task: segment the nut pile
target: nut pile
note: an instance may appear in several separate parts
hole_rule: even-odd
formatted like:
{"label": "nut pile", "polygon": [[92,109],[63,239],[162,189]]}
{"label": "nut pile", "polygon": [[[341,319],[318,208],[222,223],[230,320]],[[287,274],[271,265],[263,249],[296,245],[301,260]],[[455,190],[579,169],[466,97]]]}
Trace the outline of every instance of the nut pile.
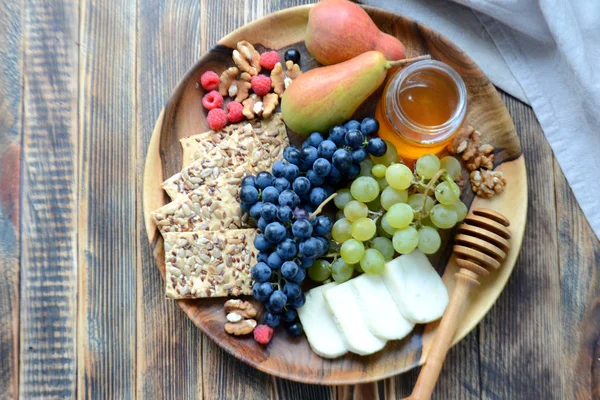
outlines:
{"label": "nut pile", "polygon": [[[284,70],[277,52],[271,51],[260,54],[249,41],[239,41],[232,53],[232,58],[235,65],[226,69],[218,75],[213,71],[206,71],[202,76],[200,81],[201,85],[207,92],[203,97],[202,104],[208,111],[207,121],[211,129],[218,131],[225,128],[227,124],[239,122],[245,119],[252,120],[258,117],[268,118],[272,116],[279,103],[279,99],[291,82],[302,73],[298,64],[291,60],[286,61]],[[224,97],[229,97],[230,101],[226,104],[227,114],[222,108],[225,101]]]}
{"label": "nut pile", "polygon": [[470,172],[470,180],[473,192],[479,197],[489,198],[502,192],[507,182],[501,171],[493,171],[494,153],[493,155],[494,147],[489,144],[481,144],[481,133],[477,131],[471,126],[467,126],[460,131],[452,144],[450,149],[453,154],[459,154]]}

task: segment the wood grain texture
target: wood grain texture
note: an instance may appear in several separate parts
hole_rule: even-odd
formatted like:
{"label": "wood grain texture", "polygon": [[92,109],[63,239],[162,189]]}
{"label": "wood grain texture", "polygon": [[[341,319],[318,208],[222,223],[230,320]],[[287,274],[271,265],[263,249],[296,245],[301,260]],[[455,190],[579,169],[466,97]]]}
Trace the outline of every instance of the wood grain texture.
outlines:
{"label": "wood grain texture", "polygon": [[505,95],[505,101],[520,135],[525,158],[535,164],[527,169],[530,200],[528,208],[528,222],[518,265],[496,305],[480,325],[480,361],[482,394],[484,398],[530,399],[535,398],[554,399],[562,396],[561,372],[564,367],[561,362],[561,352],[558,327],[560,323],[560,281],[557,252],[555,197],[553,190],[553,165],[551,152],[532,111],[516,100]]}
{"label": "wood grain texture", "polygon": [[29,0],[24,2],[24,35],[23,96],[24,100],[23,131],[21,234],[20,366],[20,398],[72,398],[76,392],[76,324],[77,294],[76,245],[77,207],[76,203],[77,167],[77,90],[78,52],[76,44],[78,27],[78,3],[73,0],[56,1],[51,4],[45,1]]}
{"label": "wood grain texture", "polygon": [[21,45],[22,23],[22,1],[0,3],[0,57],[3,61],[0,71],[0,121],[0,361],[0,392],[5,399],[18,399],[19,388],[19,288],[20,228],[19,224],[21,147],[22,131],[22,94],[21,90],[22,68],[22,49]]}
{"label": "wood grain texture", "polygon": [[[136,390],[138,398],[187,398],[202,397],[201,333],[173,301],[164,297],[162,279],[155,265],[145,231],[143,218],[139,217],[137,225],[137,333]],[[201,55],[200,33],[200,2],[193,0],[170,1],[166,0],[138,1],[137,60],[137,104],[142,105],[136,109],[137,117],[136,146],[138,155],[146,155],[154,123],[162,108],[179,79]],[[137,156],[137,198],[142,199],[142,178],[144,156]],[[142,216],[142,203],[137,201],[137,215]]]}
{"label": "wood grain texture", "polygon": [[78,397],[127,399],[135,397],[136,325],[136,273],[135,269],[136,251],[135,237],[137,220],[135,215],[136,189],[136,154],[135,75],[136,3],[132,0],[82,0],[80,4],[80,16],[82,28],[80,32],[79,119],[80,142],[79,153],[79,214],[77,231],[79,235],[78,382]]}
{"label": "wood grain texture", "polygon": [[[226,5],[217,0],[130,0],[118,2],[14,0],[0,4],[0,186],[0,398],[111,398],[338,399],[396,399],[409,394],[417,378],[418,369],[374,384],[331,387],[303,384],[272,377],[242,364],[206,338],[176,306],[162,296],[162,286],[143,227],[140,181],[147,146],[157,115],[180,78],[199,57],[230,31],[256,18],[284,8],[312,2],[300,0],[236,0]],[[503,94],[520,134],[528,168],[530,204],[525,245],[506,290],[479,326],[450,350],[433,399],[600,399],[600,292],[599,283],[600,247],[556,163],[530,108]],[[107,280],[120,276],[130,280],[121,286]],[[371,0],[368,4],[385,7],[390,0]],[[119,261],[110,253],[114,248],[125,255]],[[75,379],[79,357],[80,380]],[[82,290],[77,291],[78,270]],[[82,241],[77,251],[77,235]]]}
{"label": "wood grain texture", "polygon": [[600,244],[578,206],[573,194],[555,158],[553,164],[556,207],[556,217],[558,240],[558,256],[561,294],[560,299],[561,317],[560,335],[562,374],[563,398],[575,399],[600,398]]}
{"label": "wood grain texture", "polygon": [[[491,306],[501,291],[514,265],[524,230],[525,214],[513,206],[515,201],[523,206],[528,202],[524,191],[526,184],[523,160],[519,158],[520,146],[513,124],[497,92],[468,56],[439,34],[409,20],[375,9],[367,10],[381,29],[402,38],[406,46],[408,56],[430,53],[455,67],[465,80],[469,95],[468,121],[479,129],[484,135],[483,141],[493,143],[497,150],[498,160],[513,183],[508,185],[504,194],[495,201],[487,202],[478,201],[479,206],[493,209],[517,219],[515,225],[514,248],[507,257],[508,261],[496,278],[485,280],[470,303],[455,340],[462,338],[472,329]],[[266,352],[250,339],[242,340],[228,336],[223,331],[224,316],[219,301],[183,301],[177,302],[196,324],[212,339],[218,341],[226,351],[260,369],[275,375],[305,382],[334,384],[370,381],[407,370],[423,362],[435,329],[434,323],[423,332],[422,326],[404,341],[389,343],[386,351],[369,357],[346,356],[333,361],[320,359],[311,352],[305,340],[291,341],[277,334]],[[211,69],[219,72],[231,64],[231,48],[237,40],[250,35],[256,43],[270,43],[268,38],[276,37],[279,51],[283,53],[287,45],[303,51],[302,66],[305,70],[313,65],[302,42],[285,42],[287,33],[295,41],[302,23],[306,23],[308,7],[273,14],[264,19],[248,24],[226,36],[187,73],[175,91],[152,138],[153,144],[145,165],[153,174],[145,174],[144,207],[145,215],[166,202],[159,186],[160,180],[177,172],[181,166],[181,152],[178,139],[198,132],[206,127],[204,112],[200,114],[202,91],[195,85],[204,71]],[[164,268],[161,238],[148,218],[148,232],[159,267]],[[445,284],[452,290],[456,264],[451,260],[444,275]],[[450,252],[435,261],[442,271]]]}

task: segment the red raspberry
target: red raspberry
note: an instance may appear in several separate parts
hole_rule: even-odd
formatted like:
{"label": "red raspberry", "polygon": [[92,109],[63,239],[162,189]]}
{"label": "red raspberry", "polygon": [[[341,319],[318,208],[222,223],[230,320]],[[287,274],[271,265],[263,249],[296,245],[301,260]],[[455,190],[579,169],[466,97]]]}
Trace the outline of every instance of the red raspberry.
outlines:
{"label": "red raspberry", "polygon": [[259,96],[263,96],[269,93],[271,89],[271,80],[269,76],[263,75],[256,75],[251,78],[251,83],[253,91]]}
{"label": "red raspberry", "polygon": [[215,131],[219,131],[227,125],[227,119],[225,111],[219,108],[216,108],[209,111],[207,117],[207,122],[210,128]]}
{"label": "red raspberry", "polygon": [[243,105],[238,102],[232,101],[228,103],[227,108],[228,113],[227,114],[227,120],[231,123],[235,123],[239,122],[244,119],[244,116],[242,112],[243,108]]}
{"label": "red raspberry", "polygon": [[254,338],[258,343],[263,344],[265,345],[269,343],[273,335],[273,328],[267,325],[257,325],[254,330],[253,332],[254,336]]}
{"label": "red raspberry", "polygon": [[274,67],[276,63],[280,62],[280,58],[277,52],[275,51],[270,51],[261,54],[259,60],[261,67],[262,67],[268,70],[272,70]]}
{"label": "red raspberry", "polygon": [[202,99],[202,103],[203,105],[206,109],[211,110],[216,108],[220,108],[223,106],[224,100],[221,94],[214,90],[206,94]]}
{"label": "red raspberry", "polygon": [[215,72],[211,71],[207,71],[201,75],[201,84],[203,88],[210,91],[211,90],[215,90],[218,88],[220,81],[219,77]]}

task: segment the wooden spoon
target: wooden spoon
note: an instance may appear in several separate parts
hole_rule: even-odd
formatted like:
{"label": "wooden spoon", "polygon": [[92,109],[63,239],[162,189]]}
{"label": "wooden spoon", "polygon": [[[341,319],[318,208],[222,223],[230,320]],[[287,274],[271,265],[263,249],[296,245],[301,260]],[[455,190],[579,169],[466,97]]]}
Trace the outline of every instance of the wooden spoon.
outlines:
{"label": "wooden spoon", "polygon": [[456,331],[459,319],[467,302],[468,296],[472,288],[479,284],[478,277],[489,274],[489,268],[498,269],[505,258],[510,245],[508,240],[511,236],[508,219],[499,213],[486,209],[477,209],[470,214],[459,227],[458,234],[455,239],[454,252],[460,270],[456,274],[456,285],[448,306],[437,329],[432,345],[412,393],[406,400],[426,400],[430,398],[440,374],[444,361]]}

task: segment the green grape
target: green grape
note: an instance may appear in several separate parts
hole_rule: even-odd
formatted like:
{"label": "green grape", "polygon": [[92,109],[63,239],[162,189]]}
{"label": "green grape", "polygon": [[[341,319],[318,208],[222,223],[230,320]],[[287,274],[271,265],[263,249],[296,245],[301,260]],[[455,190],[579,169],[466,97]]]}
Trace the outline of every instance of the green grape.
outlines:
{"label": "green grape", "polygon": [[385,237],[377,237],[371,240],[371,247],[379,251],[383,255],[385,260],[388,261],[392,259],[395,253],[395,251],[391,240]]}
{"label": "green grape", "polygon": [[436,229],[428,226],[423,226],[418,232],[419,236],[419,240],[418,249],[426,254],[432,254],[436,252],[440,248],[441,244],[441,239],[439,234]]}
{"label": "green grape", "polygon": [[356,272],[360,274],[364,273],[363,269],[361,268],[360,263],[355,263],[357,264],[353,264],[352,266]]}
{"label": "green grape", "polygon": [[451,205],[459,200],[460,190],[458,195],[451,184],[457,185],[450,181],[445,181],[438,184],[435,189],[435,196],[438,201],[439,202],[444,205]]}
{"label": "green grape", "polygon": [[456,212],[457,216],[457,222],[460,222],[464,220],[468,213],[468,209],[465,204],[460,201],[458,201],[449,206]]}
{"label": "green grape", "polygon": [[326,260],[322,259],[317,259],[307,270],[308,275],[310,279],[316,282],[322,282],[329,278],[331,274],[331,267],[330,263]]}
{"label": "green grape", "polygon": [[453,190],[457,197],[460,197],[461,193],[461,190],[459,186],[454,181],[450,180],[447,181],[447,182],[452,190]]}
{"label": "green grape", "polygon": [[379,194],[379,187],[377,182],[374,178],[366,176],[362,176],[355,179],[352,183],[350,189],[351,194],[353,198],[357,200],[362,202],[367,203],[376,199]]}
{"label": "green grape", "polygon": [[364,254],[364,255],[360,261],[360,265],[364,272],[368,274],[378,274],[382,273],[385,267],[385,259],[382,253],[375,249],[367,249]]}
{"label": "green grape", "polygon": [[431,227],[435,229],[438,229],[438,227],[434,225],[429,216],[429,215],[426,217],[421,219],[420,222],[422,226],[427,226]]}
{"label": "green grape", "polygon": [[406,227],[406,228],[398,230],[394,235],[392,241],[393,247],[398,253],[402,254],[406,254],[412,252],[417,246],[419,242],[419,235],[416,229],[411,226]]}
{"label": "green grape", "polygon": [[331,234],[333,239],[338,242],[344,242],[352,237],[351,232],[351,224],[346,218],[342,218],[337,220],[334,224],[332,228]]}
{"label": "green grape", "polygon": [[390,208],[386,214],[386,219],[389,225],[397,229],[401,229],[407,227],[412,221],[414,217],[414,213],[412,207],[405,203],[397,203],[390,207]]}
{"label": "green grape", "polygon": [[412,182],[413,176],[412,172],[409,167],[403,164],[393,164],[388,167],[386,171],[386,179],[390,186],[396,189],[405,189],[409,188]]}
{"label": "green grape", "polygon": [[395,189],[391,186],[384,189],[381,194],[380,199],[382,207],[387,211],[393,205],[399,203],[405,203],[408,198],[408,194],[407,190],[401,190]]}
{"label": "green grape", "polygon": [[370,157],[373,162],[377,164],[382,164],[386,166],[399,161],[398,153],[396,148],[394,144],[387,140],[383,140],[386,142],[387,148],[386,153],[380,157],[376,157],[372,155]]}
{"label": "green grape", "polygon": [[415,168],[415,172],[421,177],[426,179],[430,179],[439,171],[440,167],[440,160],[436,155],[432,154],[428,154],[419,158],[416,163]]}
{"label": "green grape", "polygon": [[440,163],[440,167],[446,170],[452,179],[457,180],[461,173],[461,165],[459,161],[455,158],[450,156],[446,156],[441,159]]}
{"label": "green grape", "polygon": [[362,241],[366,241],[370,239],[375,235],[376,229],[376,225],[374,221],[370,219],[365,217],[366,218],[360,218],[352,223],[351,228],[352,237],[357,240]]}
{"label": "green grape", "polygon": [[457,220],[457,213],[452,208],[452,207],[441,204],[436,204],[432,209],[430,213],[430,218],[434,225],[438,227],[443,229],[447,229],[451,228],[456,224]]}
{"label": "green grape", "polygon": [[383,238],[390,239],[391,241],[392,235],[388,233],[380,226],[377,227],[377,231],[376,233],[377,237],[381,237]]}
{"label": "green grape", "polygon": [[352,277],[354,269],[352,265],[350,265],[340,258],[337,258],[331,265],[331,274],[333,278],[337,283],[341,283],[345,282]]}
{"label": "green grape", "polygon": [[337,195],[333,198],[335,206],[339,209],[343,209],[348,202],[352,200],[353,200],[353,198],[349,189],[341,189],[337,191]]}
{"label": "green grape", "polygon": [[380,191],[382,191],[386,188],[389,187],[389,183],[387,181],[385,177],[381,177],[383,178],[377,178],[377,180],[379,187]]}
{"label": "green grape", "polygon": [[395,233],[396,229],[390,225],[389,224],[387,221],[386,215],[383,215],[381,218],[381,226],[384,231],[390,235],[392,235]]}
{"label": "green grape", "polygon": [[367,204],[368,209],[371,211],[376,212],[380,211],[382,207],[381,206],[380,197],[379,195],[376,199],[368,203]]}
{"label": "green grape", "polygon": [[376,177],[377,178],[381,178],[385,176],[385,173],[387,168],[385,165],[379,164],[375,164],[377,165],[374,165],[371,171],[372,175]]}
{"label": "green grape", "polygon": [[350,221],[354,221],[360,218],[368,216],[368,207],[363,203],[355,200],[351,200],[353,201],[348,202],[344,208],[344,214],[346,218]]}
{"label": "green grape", "polygon": [[332,253],[339,253],[339,252],[341,245],[341,244],[336,241],[332,239],[330,240],[329,241],[329,252]]}
{"label": "green grape", "polygon": [[345,216],[343,209],[338,209],[336,212],[336,218],[334,219],[338,220],[346,217]]}
{"label": "green grape", "polygon": [[368,158],[367,158],[360,163],[360,169],[359,176],[367,176],[371,177],[373,176],[371,172],[371,170],[374,164],[374,162]]}
{"label": "green grape", "polygon": [[[424,197],[425,195],[421,193],[416,193],[409,196],[407,200],[407,204],[411,206],[415,212],[419,212],[423,206]],[[435,204],[435,202],[432,198],[428,196],[425,205],[425,210],[428,214],[432,208]]]}
{"label": "green grape", "polygon": [[340,254],[343,260],[351,265],[360,261],[364,254],[364,245],[360,241],[353,239],[349,239],[343,243],[340,250]]}

